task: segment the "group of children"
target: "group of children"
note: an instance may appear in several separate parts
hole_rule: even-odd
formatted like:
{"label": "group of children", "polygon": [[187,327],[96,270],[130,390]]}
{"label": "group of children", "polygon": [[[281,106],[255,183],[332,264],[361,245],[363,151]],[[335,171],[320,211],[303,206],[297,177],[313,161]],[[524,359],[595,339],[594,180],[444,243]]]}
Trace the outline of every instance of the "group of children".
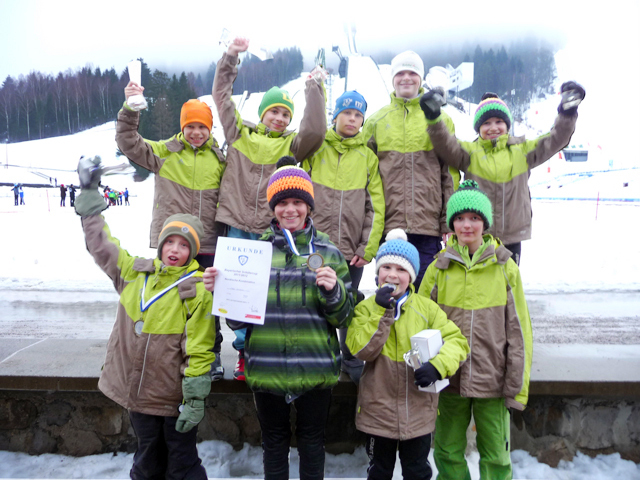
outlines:
{"label": "group of children", "polygon": [[[432,442],[440,479],[470,478],[465,459],[466,431],[473,414],[478,434],[481,478],[512,478],[509,448],[509,411],[526,407],[532,351],[531,325],[517,264],[520,241],[530,237],[531,215],[527,184],[528,172],[567,144],[575,126],[577,106],[585,91],[573,82],[564,85],[558,119],[551,133],[532,141],[507,135],[512,119],[507,105],[494,95],[484,97],[473,120],[480,137],[474,142],[456,141],[452,121],[440,108],[445,100],[422,87],[424,67],[417,53],[406,51],[392,60],[393,90],[391,103],[364,121],[367,103],[357,91],[346,92],[336,100],[331,129],[326,130],[323,69],[315,68],[305,83],[306,108],[298,133],[287,130],[295,109],[288,92],[276,87],[266,92],[259,108],[259,124],[244,121],[230,98],[241,52],[248,50],[248,40],[236,37],[219,63],[212,91],[227,143],[226,158],[212,135],[212,109],[196,99],[183,104],[180,133],[166,141],[151,142],[136,133],[140,114],[126,103],[118,115],[116,139],[121,150],[133,162],[157,174],[150,244],[159,251],[155,260],[131,257],[112,236],[100,213],[107,206],[97,191],[101,170],[98,158],[80,160],[81,193],[76,203],[91,253],[122,296],[99,388],[128,411],[138,442],[131,478],[149,478],[163,471],[168,478],[206,478],[195,447],[197,424],[202,420],[211,381],[222,377],[219,320],[210,313],[218,270],[212,266],[217,235],[271,242],[273,254],[264,326],[225,319],[236,334],[233,344],[240,354],[234,377],[246,381],[253,393],[262,435],[265,479],[289,478],[290,408],[294,404],[301,479],[318,479],[324,476],[324,436],[333,386],[337,385],[342,362],[359,387],[356,426],[367,435],[368,479],[391,479],[398,450],[404,478],[431,479],[428,457]],[[404,361],[412,335],[426,329],[440,329],[444,343],[438,354],[415,370]],[[375,258],[378,291],[360,302],[357,293],[363,267]],[[418,390],[446,377],[451,385],[439,395]],[[143,87],[129,82],[124,96],[142,94]],[[309,266],[312,253],[322,255],[322,266]],[[459,171],[465,172],[465,181],[459,185]]]}

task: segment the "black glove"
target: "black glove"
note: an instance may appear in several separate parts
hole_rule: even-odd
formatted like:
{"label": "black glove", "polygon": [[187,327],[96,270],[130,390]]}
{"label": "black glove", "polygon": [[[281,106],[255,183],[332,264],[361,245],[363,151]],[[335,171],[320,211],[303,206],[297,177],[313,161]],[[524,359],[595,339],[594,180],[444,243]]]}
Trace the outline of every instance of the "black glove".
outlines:
{"label": "black glove", "polygon": [[562,96],[560,105],[558,107],[558,113],[569,115],[574,115],[577,111],[578,106],[584,98],[586,93],[582,86],[573,81],[562,83],[561,91]]}
{"label": "black glove", "polygon": [[415,380],[415,384],[420,387],[427,387],[432,384],[436,381],[442,379],[441,375],[435,367],[430,363],[428,362],[424,364],[414,372]]}
{"label": "black glove", "polygon": [[439,87],[428,91],[420,97],[420,106],[428,120],[435,120],[441,115],[441,107],[446,103],[444,99],[444,93]]}
{"label": "black glove", "polygon": [[386,309],[392,308],[395,304],[395,299],[391,296],[393,291],[395,290],[395,287],[387,285],[384,285],[376,291],[375,302],[380,306]]}

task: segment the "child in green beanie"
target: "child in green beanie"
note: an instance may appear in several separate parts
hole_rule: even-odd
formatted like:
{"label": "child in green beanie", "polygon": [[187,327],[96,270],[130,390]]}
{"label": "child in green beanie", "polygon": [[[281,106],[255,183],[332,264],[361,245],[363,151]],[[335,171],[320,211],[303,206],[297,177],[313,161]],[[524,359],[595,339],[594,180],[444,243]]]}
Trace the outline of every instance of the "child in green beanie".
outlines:
{"label": "child in green beanie", "polygon": [[[326,74],[322,69],[317,69],[307,78],[305,90],[306,108],[298,132],[286,130],[294,114],[294,105],[288,92],[277,87],[271,88],[264,96],[259,108],[260,121],[257,125],[243,120],[232,99],[233,85],[238,73],[239,54],[249,48],[249,39],[236,37],[217,65],[212,94],[224,132],[228,148],[226,156],[226,169],[222,179],[216,220],[222,227],[228,237],[257,240],[269,226],[272,216],[266,195],[269,178],[274,173],[278,159],[284,156],[293,156],[299,163],[309,157],[322,145],[326,130],[325,100],[323,84]],[[237,330],[233,346],[239,353],[238,362],[233,377],[244,382],[244,330]]]}
{"label": "child in green beanie", "polygon": [[521,255],[521,242],[531,238],[532,211],[528,181],[531,169],[539,166],[567,146],[575,129],[577,118],[577,109],[585,94],[584,88],[574,82],[565,82],[561,88],[562,97],[554,126],[549,133],[532,140],[510,136],[509,131],[513,122],[509,108],[496,94],[488,92],[484,94],[474,116],[474,129],[480,136],[473,142],[460,141],[448,130],[440,109],[445,100],[437,90],[430,90],[421,96],[420,105],[427,120],[428,132],[437,156],[452,167],[464,172],[466,179],[474,179],[487,194],[493,203],[495,220],[489,232],[502,240],[519,266]]}
{"label": "child in green beanie", "polygon": [[480,454],[480,478],[512,479],[510,452],[510,409],[523,410],[527,405],[532,355],[532,331],[530,318],[518,267],[511,257],[511,252],[497,239],[486,232],[491,228],[494,218],[491,201],[474,180],[465,180],[449,199],[446,214],[448,226],[455,232],[449,239],[446,246],[427,269],[418,294],[429,297],[441,307],[467,338],[471,351],[468,359],[450,381],[450,386],[440,393],[434,447],[434,458],[438,471],[438,480],[471,478],[465,458],[466,433],[472,414],[476,425],[478,450]]}

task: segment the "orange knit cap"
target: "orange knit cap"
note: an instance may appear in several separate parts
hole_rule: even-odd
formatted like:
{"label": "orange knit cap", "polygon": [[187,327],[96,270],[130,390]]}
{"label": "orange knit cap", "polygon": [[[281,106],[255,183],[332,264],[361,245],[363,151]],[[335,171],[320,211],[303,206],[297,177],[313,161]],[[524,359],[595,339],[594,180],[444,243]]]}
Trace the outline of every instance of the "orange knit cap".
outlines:
{"label": "orange knit cap", "polygon": [[181,110],[180,119],[180,123],[181,131],[183,131],[185,126],[191,123],[195,123],[195,122],[204,124],[210,131],[212,130],[213,118],[211,108],[205,103],[196,99],[192,99],[184,103]]}

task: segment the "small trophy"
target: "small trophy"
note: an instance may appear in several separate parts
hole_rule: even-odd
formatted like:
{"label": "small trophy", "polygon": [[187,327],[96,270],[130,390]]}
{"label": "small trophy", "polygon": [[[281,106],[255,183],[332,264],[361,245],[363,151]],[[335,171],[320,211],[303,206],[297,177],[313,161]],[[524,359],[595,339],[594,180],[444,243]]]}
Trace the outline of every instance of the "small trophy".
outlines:
{"label": "small trophy", "polygon": [[[128,70],[130,81],[136,83],[137,85],[141,85],[141,62],[138,60],[134,60],[128,63]],[[146,109],[148,105],[146,100],[143,95],[140,94],[132,96],[127,99],[127,103],[132,109],[136,111],[140,111]]]}

